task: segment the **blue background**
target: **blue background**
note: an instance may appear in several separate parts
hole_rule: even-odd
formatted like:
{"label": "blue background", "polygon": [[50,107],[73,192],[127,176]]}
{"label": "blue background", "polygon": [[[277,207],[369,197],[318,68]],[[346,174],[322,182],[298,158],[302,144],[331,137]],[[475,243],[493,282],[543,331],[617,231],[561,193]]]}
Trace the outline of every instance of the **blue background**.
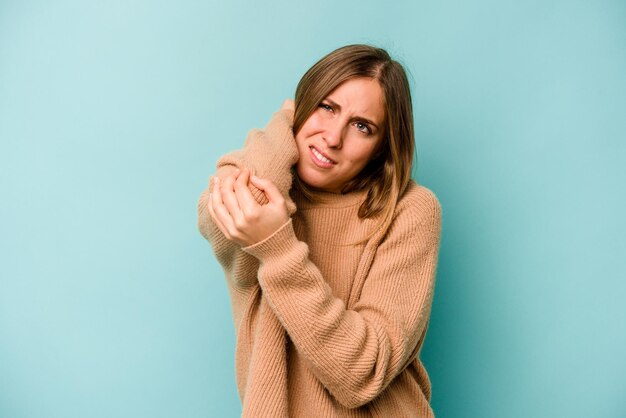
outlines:
{"label": "blue background", "polygon": [[159,417],[236,417],[241,411],[234,378],[234,333],[227,290],[210,248],[196,230],[196,202],[219,155],[240,146],[250,127],[262,127],[286,97],[292,97],[299,77],[320,57],[343,44],[365,42],[386,48],[411,71],[418,151],[417,179],[437,193],[443,206],[443,234],[436,294],[427,341],[422,356],[433,382],[433,408],[439,417],[626,417],[626,241],[626,145],[626,3],[622,1],[442,1],[250,2],[113,0],[107,2],[0,0],[0,418]]}

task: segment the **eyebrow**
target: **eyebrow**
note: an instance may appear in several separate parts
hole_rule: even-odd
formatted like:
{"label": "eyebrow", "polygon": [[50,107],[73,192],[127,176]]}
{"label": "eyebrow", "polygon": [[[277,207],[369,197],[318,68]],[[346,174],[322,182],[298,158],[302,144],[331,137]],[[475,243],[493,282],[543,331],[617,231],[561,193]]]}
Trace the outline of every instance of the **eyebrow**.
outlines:
{"label": "eyebrow", "polygon": [[[378,130],[380,130],[379,129],[378,125],[371,120],[367,118],[360,116],[356,116],[358,117],[353,118],[353,120],[356,119],[361,120],[373,126]],[[337,108],[341,111],[341,106],[337,103],[328,97],[327,96],[324,100],[328,101],[332,106]]]}

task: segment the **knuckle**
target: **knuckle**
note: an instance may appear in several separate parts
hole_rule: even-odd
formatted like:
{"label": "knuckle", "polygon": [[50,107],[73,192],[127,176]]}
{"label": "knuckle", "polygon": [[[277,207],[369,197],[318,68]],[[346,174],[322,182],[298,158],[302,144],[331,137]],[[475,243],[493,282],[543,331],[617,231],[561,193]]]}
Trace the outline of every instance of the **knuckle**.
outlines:
{"label": "knuckle", "polygon": [[235,226],[238,230],[246,228],[247,222],[244,216],[237,216],[234,220],[234,224]]}
{"label": "knuckle", "polygon": [[248,221],[253,223],[254,222],[258,221],[260,217],[260,214],[258,210],[256,209],[251,209],[245,213],[246,218]]}

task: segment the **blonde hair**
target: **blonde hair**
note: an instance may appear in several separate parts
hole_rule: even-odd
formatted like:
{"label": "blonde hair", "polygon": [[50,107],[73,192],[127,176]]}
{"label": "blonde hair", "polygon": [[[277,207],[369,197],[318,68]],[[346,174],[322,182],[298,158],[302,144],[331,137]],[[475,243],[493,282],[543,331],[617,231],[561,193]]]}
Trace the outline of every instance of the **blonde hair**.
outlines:
{"label": "blonde hair", "polygon": [[[414,135],[412,105],[409,83],[404,69],[401,64],[393,60],[385,50],[369,45],[356,44],[342,47],[333,51],[321,59],[308,70],[301,79],[297,87],[295,97],[294,134],[298,133],[307,119],[327,96],[342,83],[352,78],[361,77],[376,79],[380,84],[384,95],[385,118],[383,137],[380,148],[374,157],[360,173],[343,187],[342,193],[346,193],[369,188],[366,198],[359,208],[358,214],[359,218],[369,218],[381,215],[381,220],[378,229],[388,226],[391,222],[397,202],[407,188],[411,174],[414,150]],[[295,175],[295,184],[307,197],[312,198],[309,188]],[[375,229],[368,238],[375,234]]]}

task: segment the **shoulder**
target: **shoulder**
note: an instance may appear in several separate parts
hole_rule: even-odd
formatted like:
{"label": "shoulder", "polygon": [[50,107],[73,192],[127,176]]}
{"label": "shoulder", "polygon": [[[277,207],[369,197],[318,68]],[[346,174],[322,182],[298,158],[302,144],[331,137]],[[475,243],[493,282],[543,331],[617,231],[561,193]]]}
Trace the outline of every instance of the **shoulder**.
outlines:
{"label": "shoulder", "polygon": [[409,253],[414,256],[438,249],[441,236],[441,205],[435,193],[426,187],[418,184],[412,179],[404,193],[398,201],[391,221],[383,233],[379,250],[400,251],[405,259]]}
{"label": "shoulder", "polygon": [[411,179],[406,190],[397,203],[394,215],[394,223],[399,222],[406,223],[410,225],[423,224],[430,224],[439,225],[441,221],[441,205],[437,197],[433,191],[424,186],[417,183]]}

